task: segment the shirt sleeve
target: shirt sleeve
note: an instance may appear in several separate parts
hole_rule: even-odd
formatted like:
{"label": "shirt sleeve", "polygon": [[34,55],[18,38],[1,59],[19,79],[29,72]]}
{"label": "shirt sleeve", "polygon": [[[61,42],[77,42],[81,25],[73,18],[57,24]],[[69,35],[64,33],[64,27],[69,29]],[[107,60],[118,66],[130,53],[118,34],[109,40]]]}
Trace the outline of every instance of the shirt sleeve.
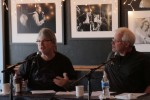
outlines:
{"label": "shirt sleeve", "polygon": [[67,73],[70,80],[74,80],[77,79],[77,76],[72,64],[70,60],[68,58],[67,64],[68,68],[67,69]]}

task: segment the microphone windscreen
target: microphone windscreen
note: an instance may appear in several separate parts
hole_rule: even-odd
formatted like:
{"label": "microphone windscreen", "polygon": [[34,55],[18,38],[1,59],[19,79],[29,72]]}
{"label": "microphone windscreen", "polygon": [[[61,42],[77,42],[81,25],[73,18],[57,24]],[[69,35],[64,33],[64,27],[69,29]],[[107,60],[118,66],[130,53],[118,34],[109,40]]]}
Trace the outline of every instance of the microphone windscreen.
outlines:
{"label": "microphone windscreen", "polygon": [[35,54],[37,55],[41,55],[41,52],[39,51]]}
{"label": "microphone windscreen", "polygon": [[119,54],[116,52],[114,53],[114,57]]}

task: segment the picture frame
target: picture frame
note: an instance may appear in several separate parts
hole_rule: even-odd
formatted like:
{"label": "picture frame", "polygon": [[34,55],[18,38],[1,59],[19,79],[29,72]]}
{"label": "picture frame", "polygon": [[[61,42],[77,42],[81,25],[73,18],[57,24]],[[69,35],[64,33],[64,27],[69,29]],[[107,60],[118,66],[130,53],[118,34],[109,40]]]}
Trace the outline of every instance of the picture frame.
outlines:
{"label": "picture frame", "polygon": [[149,10],[145,10],[143,11],[128,11],[128,27],[135,35],[136,39],[135,44],[136,50],[143,52],[150,52],[150,13],[149,13],[150,11]]}
{"label": "picture frame", "polygon": [[[113,31],[118,28],[119,24],[118,11],[118,0],[72,0],[70,1],[71,11],[71,38],[111,38],[114,36],[114,32]],[[72,13],[73,12],[75,13]]]}
{"label": "picture frame", "polygon": [[[5,37],[4,32],[5,34],[4,29],[4,23],[5,25],[3,18],[4,20],[4,12],[3,1],[1,0],[0,3],[0,23],[1,21],[0,26],[0,60],[1,58],[0,63],[0,69],[1,71],[4,70],[5,66],[5,62],[4,64],[5,60],[5,50],[4,46],[5,44],[5,40],[4,42]],[[4,78],[4,73],[1,72],[0,75],[0,89],[2,92],[3,88]],[[0,93],[2,93],[1,91]]]}
{"label": "picture frame", "polygon": [[[10,17],[11,21],[10,25],[11,29],[11,42],[14,43],[35,43],[38,35],[39,30],[42,28],[49,28],[55,33],[57,41],[57,43],[63,43],[63,8],[63,4],[62,0],[24,0],[11,0],[10,2],[11,12]],[[36,14],[36,10],[37,12],[39,9],[41,10],[41,14]],[[43,23],[42,21],[43,19]]]}

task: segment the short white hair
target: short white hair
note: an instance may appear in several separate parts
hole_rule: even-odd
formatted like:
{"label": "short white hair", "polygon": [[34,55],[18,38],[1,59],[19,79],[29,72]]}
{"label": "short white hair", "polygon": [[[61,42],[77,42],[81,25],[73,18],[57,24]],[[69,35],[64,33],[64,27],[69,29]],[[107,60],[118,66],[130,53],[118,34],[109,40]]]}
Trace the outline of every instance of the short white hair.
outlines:
{"label": "short white hair", "polygon": [[133,46],[135,42],[135,36],[133,32],[127,28],[125,27],[121,27],[117,29],[116,28],[115,33],[123,35],[122,36],[122,41],[125,41],[130,43],[130,46]]}

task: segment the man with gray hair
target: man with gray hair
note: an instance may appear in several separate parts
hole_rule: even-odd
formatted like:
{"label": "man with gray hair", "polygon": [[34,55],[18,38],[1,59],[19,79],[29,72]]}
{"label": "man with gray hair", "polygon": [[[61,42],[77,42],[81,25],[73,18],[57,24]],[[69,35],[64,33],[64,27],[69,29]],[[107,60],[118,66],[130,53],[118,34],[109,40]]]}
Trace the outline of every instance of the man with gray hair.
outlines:
{"label": "man with gray hair", "polygon": [[70,88],[67,87],[70,82],[76,79],[76,75],[71,62],[68,57],[58,52],[57,51],[56,44],[56,40],[55,33],[50,30],[51,29],[46,28],[42,28],[39,33],[36,41],[38,46],[39,54],[34,53],[28,56],[26,59],[32,59],[30,60],[29,60],[21,66],[18,73],[19,73],[25,81],[26,79],[28,83],[27,84],[28,91],[35,90],[49,90],[62,91],[66,91]]}
{"label": "man with gray hair", "polygon": [[137,51],[136,50],[134,46],[135,40],[135,36],[128,28],[123,27],[119,28],[115,31],[114,39],[113,37],[112,41],[112,53],[109,54],[108,59],[113,58],[114,58],[113,64],[112,62],[107,64],[105,67],[105,71],[109,80],[110,84],[110,90],[112,91],[121,93],[126,92],[132,93],[137,92],[143,92],[150,93],[150,62],[148,57],[142,53]]}

